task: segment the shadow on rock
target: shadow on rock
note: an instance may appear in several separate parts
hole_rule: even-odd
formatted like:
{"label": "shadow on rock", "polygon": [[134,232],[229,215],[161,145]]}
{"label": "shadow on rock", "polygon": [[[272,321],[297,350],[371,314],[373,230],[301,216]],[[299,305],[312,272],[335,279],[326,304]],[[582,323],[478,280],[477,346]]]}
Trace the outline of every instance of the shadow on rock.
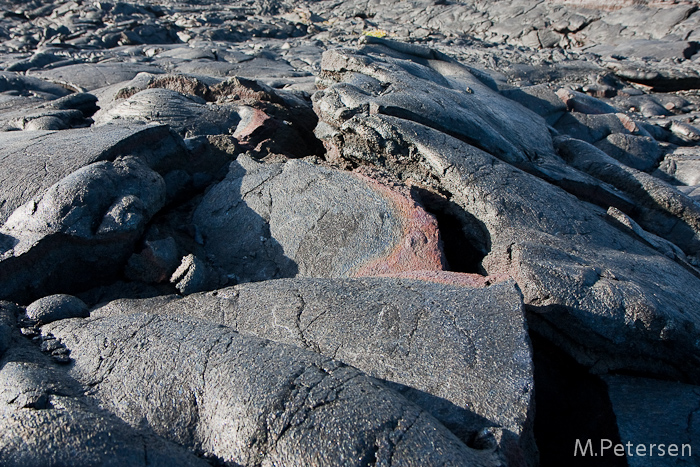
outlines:
{"label": "shadow on rock", "polygon": [[[133,427],[113,414],[97,406],[77,381],[46,355],[50,350],[50,345],[60,345],[58,339],[41,337],[41,348],[20,336],[17,329],[12,329],[13,346],[0,360],[0,429],[3,434],[0,438],[0,464],[9,466],[32,465],[130,465],[134,466],[163,465],[203,466],[212,464],[184,448],[157,435],[147,427]],[[15,313],[0,304],[0,317]],[[31,449],[27,449],[27,439],[31,439]]]}
{"label": "shadow on rock", "polygon": [[[250,181],[242,176],[247,172],[240,164],[234,163],[224,181],[210,190],[193,216],[194,223],[202,233],[204,246],[212,263],[220,266],[224,265],[230,282],[246,282],[296,276],[299,268],[296,263],[285,255],[283,248],[270,232],[269,218],[266,219],[251,206],[264,201],[262,192],[252,200],[246,200],[246,195],[253,189],[279,174],[281,170],[280,165],[265,165],[257,174],[256,180]],[[247,181],[253,186],[244,186],[243,181]]]}
{"label": "shadow on rock", "polygon": [[486,274],[481,262],[491,249],[491,241],[489,232],[485,225],[473,215],[466,211],[455,202],[436,193],[413,185],[411,192],[414,198],[436,219],[442,242],[442,247],[447,263],[447,270],[456,272]]}

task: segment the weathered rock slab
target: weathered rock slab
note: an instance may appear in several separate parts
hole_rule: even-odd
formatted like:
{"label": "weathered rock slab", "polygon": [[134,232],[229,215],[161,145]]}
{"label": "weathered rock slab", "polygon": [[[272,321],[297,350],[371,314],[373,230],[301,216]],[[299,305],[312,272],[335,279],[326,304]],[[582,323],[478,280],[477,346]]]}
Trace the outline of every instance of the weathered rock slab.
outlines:
{"label": "weathered rock slab", "polygon": [[122,465],[147,466],[164,465],[201,466],[210,465],[206,461],[174,443],[169,442],[142,428],[132,428],[112,414],[99,408],[95,400],[85,396],[84,389],[26,339],[21,337],[16,327],[12,332],[14,336],[13,346],[0,361],[0,425],[3,435],[0,439],[0,463],[5,466],[56,465],[88,466],[95,465],[117,466]]}
{"label": "weathered rock slab", "polygon": [[147,223],[166,201],[166,187],[163,178],[136,157],[117,158],[114,162],[102,161],[85,166],[68,175],[15,210],[0,229],[4,245],[0,261],[0,297],[22,301],[28,301],[51,293],[73,291],[114,275],[127,259],[134,244],[142,233]]}
{"label": "weathered rock slab", "polygon": [[685,185],[692,186],[700,185],[700,150],[696,148],[678,148],[671,153],[666,155],[659,166],[659,170],[672,179],[674,182]]}
{"label": "weathered rock slab", "polygon": [[520,294],[513,282],[507,280],[484,287],[465,286],[467,274],[441,273],[440,282],[429,282],[412,279],[382,278],[345,279],[286,279],[253,283],[180,298],[171,296],[140,300],[117,300],[93,309],[94,318],[144,312],[157,309],[161,315],[186,315],[222,324],[240,332],[309,349],[351,365],[372,376],[389,382],[405,396],[433,415],[465,442],[472,442],[484,429],[494,431],[502,453],[514,465],[536,463],[537,456],[532,429],[532,365]]}
{"label": "weathered rock slab", "polygon": [[499,464],[492,451],[469,449],[431,416],[399,395],[351,367],[302,349],[242,335],[228,328],[192,319],[143,314],[83,320],[64,320],[44,326],[42,333],[50,332],[66,344],[76,362],[68,373],[82,384],[91,386],[93,395],[108,409],[133,426],[144,426],[171,441],[215,456],[226,464],[299,465],[316,464],[338,464],[361,465],[371,459],[391,465],[444,464],[486,466]]}
{"label": "weathered rock slab", "polygon": [[658,142],[652,138],[647,136],[639,136],[616,133],[610,135],[604,140],[597,143],[596,146],[605,152],[610,156],[618,160],[628,166],[641,171],[651,171],[657,167],[662,155]]}
{"label": "weathered rock slab", "polygon": [[27,75],[51,82],[59,83],[79,91],[89,91],[120,82],[129,80],[141,72],[158,73],[163,71],[149,64],[127,63],[104,63],[100,64],[84,63],[65,66],[47,70],[30,71]]}
{"label": "weathered rock slab", "polygon": [[0,222],[4,223],[13,211],[36,195],[40,195],[52,185],[79,168],[99,161],[112,160],[120,155],[134,154],[141,155],[151,166],[159,169],[164,166],[182,164],[183,148],[165,126],[149,126],[133,125],[114,125],[73,130],[0,133],[0,162],[2,166],[0,173]]}
{"label": "weathered rock slab", "polygon": [[95,123],[100,124],[122,120],[149,123],[167,124],[183,135],[192,136],[227,133],[230,128],[235,128],[241,120],[235,108],[224,108],[208,106],[203,100],[190,96],[186,96],[173,90],[161,89],[156,88],[143,90],[128,98],[101,115]]}
{"label": "weathered rock slab", "polygon": [[664,181],[628,166],[609,156],[597,148],[585,142],[569,138],[559,137],[555,139],[559,151],[563,158],[573,166],[617,187],[622,191],[629,193],[637,202],[635,212],[638,223],[653,233],[673,242],[688,254],[697,256],[700,251],[700,206],[693,200]]}
{"label": "weathered rock slab", "polygon": [[341,79],[344,83],[319,92],[314,96],[315,108],[321,119],[331,125],[338,126],[356,113],[389,115],[417,122],[464,140],[513,164],[525,166],[538,157],[545,157],[552,154],[551,137],[543,120],[536,114],[504,97],[477,78],[468,68],[426,49],[385,41],[377,45],[369,44],[359,51],[338,49],[325,52],[321,64],[323,74]]}
{"label": "weathered rock slab", "polygon": [[104,106],[94,117],[98,125],[121,121],[166,124],[183,136],[192,137],[204,135],[230,135],[237,139],[241,147],[265,154],[269,152],[301,157],[317,153],[320,146],[312,135],[317,119],[308,102],[294,93],[274,89],[256,81],[238,77],[232,77],[226,80],[199,75],[155,75],[140,73],[133,80],[104,88],[97,93],[103,97]]}
{"label": "weathered rock slab", "polygon": [[202,236],[210,261],[239,282],[244,282],[286,277],[346,277],[425,269],[443,270],[444,259],[440,247],[436,221],[409,197],[365,176],[322,167],[298,160],[290,160],[284,163],[259,163],[245,155],[232,163],[226,178],[207,193],[194,213],[193,222]]}
{"label": "weathered rock slab", "polygon": [[77,93],[38,104],[32,99],[27,99],[23,104],[9,106],[0,113],[0,131],[32,130],[62,130],[70,128],[88,127],[93,121],[89,118],[97,109],[96,104],[97,98],[88,93]]}
{"label": "weathered rock slab", "polygon": [[630,56],[634,57],[659,60],[677,58],[691,58],[698,50],[698,42],[658,40],[632,40],[616,46],[611,46],[602,44],[587,48],[587,51],[601,55]]}
{"label": "weathered rock slab", "polygon": [[63,97],[71,92],[64,87],[35,77],[26,76],[21,74],[5,71],[0,71],[0,92],[5,92],[9,91],[21,95],[28,95],[37,94],[52,97],[50,98]]}

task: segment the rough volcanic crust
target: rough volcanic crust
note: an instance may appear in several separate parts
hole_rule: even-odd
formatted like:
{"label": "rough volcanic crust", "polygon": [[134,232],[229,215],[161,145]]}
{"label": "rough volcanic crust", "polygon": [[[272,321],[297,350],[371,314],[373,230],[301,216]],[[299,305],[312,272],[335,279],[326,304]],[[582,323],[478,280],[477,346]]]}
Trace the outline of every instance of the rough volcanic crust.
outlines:
{"label": "rough volcanic crust", "polygon": [[[159,0],[149,3],[5,0],[0,13],[0,351],[0,465],[507,465],[512,466],[645,465],[643,456],[570,456],[577,440],[608,438],[614,443],[692,443],[700,431],[697,421],[700,263],[700,52],[700,3],[693,1],[514,0],[449,2],[428,0],[208,1]],[[683,454],[662,459],[672,466],[693,463]]]}

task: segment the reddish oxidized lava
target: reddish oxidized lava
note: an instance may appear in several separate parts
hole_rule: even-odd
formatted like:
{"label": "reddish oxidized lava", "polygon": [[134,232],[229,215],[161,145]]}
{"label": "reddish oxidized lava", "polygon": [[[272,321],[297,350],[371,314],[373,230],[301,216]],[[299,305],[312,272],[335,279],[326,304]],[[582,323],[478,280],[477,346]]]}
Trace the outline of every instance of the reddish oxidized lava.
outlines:
{"label": "reddish oxidized lava", "polygon": [[402,239],[387,255],[365,264],[355,272],[354,276],[373,276],[419,270],[444,270],[446,263],[442,250],[437,222],[433,216],[428,213],[409,198],[382,183],[363,174],[354,174],[386,198],[394,205],[394,209],[400,214],[403,232]]}

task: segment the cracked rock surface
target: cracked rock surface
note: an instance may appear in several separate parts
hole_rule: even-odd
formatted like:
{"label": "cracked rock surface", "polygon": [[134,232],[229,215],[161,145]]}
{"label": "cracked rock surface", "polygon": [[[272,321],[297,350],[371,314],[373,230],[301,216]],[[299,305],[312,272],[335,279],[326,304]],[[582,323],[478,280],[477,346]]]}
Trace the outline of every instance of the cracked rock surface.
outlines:
{"label": "cracked rock surface", "polygon": [[482,288],[460,285],[461,274],[449,273],[443,283],[393,278],[376,278],[333,280],[321,279],[290,279],[252,283],[181,298],[174,296],[137,300],[115,300],[92,310],[93,318],[145,312],[155,309],[166,315],[186,315],[219,323],[241,332],[309,349],[341,361],[382,380],[433,415],[467,443],[471,442],[481,430],[494,428],[502,451],[516,461],[532,455],[536,449],[532,435],[532,370],[520,293],[512,281],[501,282]]}
{"label": "cracked rock surface", "polygon": [[[0,465],[228,465],[232,466],[441,465],[506,466],[650,465],[643,456],[572,457],[576,439],[609,439],[614,443],[691,443],[698,439],[697,404],[700,366],[700,4],[695,0],[482,0],[212,1],[92,2],[81,0],[0,0],[0,432]],[[657,465],[693,465],[693,459],[680,453]]]}
{"label": "cracked rock surface", "polygon": [[[9,335],[11,345],[0,361],[0,424],[3,433],[0,456],[4,465],[13,466],[40,465],[126,465],[147,466],[174,463],[178,465],[199,466],[209,464],[180,446],[161,437],[145,427],[132,427],[110,412],[100,407],[95,399],[86,396],[84,388],[36,346],[23,337],[13,323]],[[0,316],[9,318],[16,310],[6,301],[0,304]]]}
{"label": "cracked rock surface", "polygon": [[[193,449],[205,450],[225,462],[247,465],[297,465],[318,463],[335,465],[354,458],[353,466],[374,458],[380,462],[415,464],[419,456],[429,463],[495,465],[493,453],[470,449],[424,411],[352,367],[303,349],[243,335],[229,328],[192,319],[143,314],[65,321],[42,329],[62,339],[71,350],[75,363],[69,374],[92,388],[90,394],[130,425],[147,427],[166,439]],[[359,432],[362,436],[337,439],[327,434]]]}

